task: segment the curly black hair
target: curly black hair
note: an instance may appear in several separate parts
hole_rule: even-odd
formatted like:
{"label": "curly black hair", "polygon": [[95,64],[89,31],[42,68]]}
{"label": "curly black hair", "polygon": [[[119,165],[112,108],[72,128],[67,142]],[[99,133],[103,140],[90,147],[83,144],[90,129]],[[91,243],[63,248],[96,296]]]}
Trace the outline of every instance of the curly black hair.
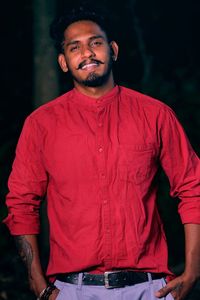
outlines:
{"label": "curly black hair", "polygon": [[108,13],[102,12],[98,12],[92,9],[87,7],[79,6],[78,8],[74,8],[68,11],[66,11],[60,16],[54,20],[50,26],[50,35],[51,37],[54,41],[55,48],[57,49],[58,53],[62,53],[63,51],[62,45],[64,38],[64,32],[69,25],[75,22],[83,20],[87,20],[95,22],[104,32],[109,42],[113,40],[112,39],[113,34],[111,28],[112,28],[110,20],[110,18],[108,18]]}

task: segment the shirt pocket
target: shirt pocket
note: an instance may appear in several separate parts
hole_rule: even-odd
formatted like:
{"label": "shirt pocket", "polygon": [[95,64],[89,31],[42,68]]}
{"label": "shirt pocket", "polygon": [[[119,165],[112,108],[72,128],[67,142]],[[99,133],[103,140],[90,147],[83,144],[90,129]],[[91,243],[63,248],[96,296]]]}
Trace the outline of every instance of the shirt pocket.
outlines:
{"label": "shirt pocket", "polygon": [[140,184],[146,181],[150,176],[151,170],[151,166],[153,158],[154,150],[152,145],[148,145],[141,144],[141,145],[121,146],[119,151],[120,155],[120,164],[119,168],[120,172],[120,179],[123,180],[133,182],[136,184]]}

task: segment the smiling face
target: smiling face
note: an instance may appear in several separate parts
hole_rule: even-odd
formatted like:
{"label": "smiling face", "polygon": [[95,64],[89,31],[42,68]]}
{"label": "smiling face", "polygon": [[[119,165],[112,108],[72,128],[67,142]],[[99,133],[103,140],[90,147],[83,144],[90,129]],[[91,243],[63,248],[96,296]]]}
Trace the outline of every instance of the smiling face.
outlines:
{"label": "smiling face", "polygon": [[95,23],[91,21],[78,21],[73,23],[65,30],[64,35],[63,50],[63,54],[60,54],[58,60],[61,67],[64,72],[70,72],[73,78],[74,83],[76,87],[78,86],[97,87],[109,84],[113,81],[112,70],[112,61],[116,60],[118,52],[118,46],[114,41],[109,44],[106,35],[99,26]]}

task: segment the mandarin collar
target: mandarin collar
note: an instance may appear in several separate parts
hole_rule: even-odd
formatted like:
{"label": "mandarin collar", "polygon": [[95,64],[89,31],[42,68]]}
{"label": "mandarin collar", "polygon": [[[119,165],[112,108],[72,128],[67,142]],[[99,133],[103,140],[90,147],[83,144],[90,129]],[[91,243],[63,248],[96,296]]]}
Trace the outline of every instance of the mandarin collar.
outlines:
{"label": "mandarin collar", "polygon": [[75,87],[71,92],[71,102],[73,102],[88,109],[93,109],[91,110],[102,108],[113,101],[119,93],[120,88],[119,87],[118,85],[114,85],[116,86],[114,87],[104,95],[98,98],[94,98],[81,93]]}

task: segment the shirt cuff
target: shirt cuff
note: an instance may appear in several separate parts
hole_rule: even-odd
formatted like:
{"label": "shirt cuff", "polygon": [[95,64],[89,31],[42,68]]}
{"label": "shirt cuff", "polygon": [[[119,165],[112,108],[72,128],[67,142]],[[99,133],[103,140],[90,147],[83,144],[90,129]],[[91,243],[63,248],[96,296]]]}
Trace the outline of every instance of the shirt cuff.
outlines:
{"label": "shirt cuff", "polygon": [[13,235],[22,235],[39,234],[40,232],[40,224],[38,219],[37,221],[35,217],[31,223],[29,220],[29,223],[21,222],[20,221],[17,217],[11,214],[9,214],[8,217],[3,220],[3,222],[8,228],[12,236]]}

